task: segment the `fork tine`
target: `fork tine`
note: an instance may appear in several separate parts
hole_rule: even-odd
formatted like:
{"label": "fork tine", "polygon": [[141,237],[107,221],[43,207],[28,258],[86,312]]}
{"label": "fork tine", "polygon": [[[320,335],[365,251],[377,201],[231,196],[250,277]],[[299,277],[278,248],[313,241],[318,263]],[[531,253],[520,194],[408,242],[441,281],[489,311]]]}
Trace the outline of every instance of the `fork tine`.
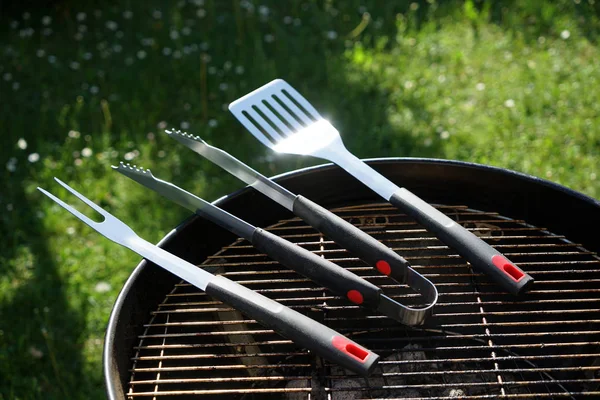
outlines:
{"label": "fork tine", "polygon": [[106,218],[112,217],[113,216],[87,198],[76,191],[65,183],[63,182],[59,179],[55,177],[54,179],[62,186],[89,206],[102,215]]}
{"label": "fork tine", "polygon": [[45,190],[40,187],[36,188],[55,202],[85,223],[96,230],[99,223],[92,220],[58,198],[52,194]]}

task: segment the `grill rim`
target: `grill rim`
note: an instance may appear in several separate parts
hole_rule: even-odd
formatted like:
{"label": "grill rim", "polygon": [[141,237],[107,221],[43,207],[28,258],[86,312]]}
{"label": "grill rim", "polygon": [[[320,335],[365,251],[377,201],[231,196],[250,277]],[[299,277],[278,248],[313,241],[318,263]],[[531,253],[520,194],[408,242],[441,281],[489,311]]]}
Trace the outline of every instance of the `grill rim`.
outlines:
{"label": "grill rim", "polygon": [[[115,302],[108,321],[103,352],[103,371],[107,397],[112,400],[125,399],[129,375],[130,360],[134,350],[132,344],[142,330],[149,311],[161,301],[168,290],[143,290],[144,282],[160,283],[161,287],[171,288],[179,279],[151,263],[141,260],[125,283]],[[569,210],[582,216],[591,214],[591,218],[582,220],[591,227],[600,223],[600,201],[561,185],[547,180],[511,170],[485,165],[460,161],[424,158],[392,158],[364,159],[367,163],[377,170],[386,170],[398,168],[417,176],[415,185],[407,185],[414,193],[423,190],[436,192],[437,188],[419,185],[422,178],[418,177],[422,171],[413,171],[414,168],[424,167],[429,169],[426,174],[440,167],[465,172],[472,172],[465,177],[474,186],[482,182],[473,182],[472,174],[490,174],[498,179],[506,179],[515,187],[527,185],[549,193],[554,203],[576,203],[579,207]],[[328,163],[283,173],[272,178],[285,187],[298,186],[292,189],[297,193],[306,195],[305,191],[310,189],[312,179],[307,179],[306,175],[321,176],[331,174],[340,174],[349,181],[353,179],[335,165]],[[157,245],[192,262],[199,263],[201,257],[193,253],[198,247],[183,246],[175,240],[186,230],[196,225],[203,225],[205,229],[216,227],[196,215],[191,215],[165,236]],[[251,197],[245,201],[252,201],[252,195],[260,196],[256,200],[272,201],[249,187],[245,187],[212,202],[227,210],[241,197]],[[590,237],[577,232],[587,232],[586,227],[580,226],[568,238],[579,242],[589,250],[598,252],[600,244],[592,242]],[[212,248],[219,248],[222,242],[236,238],[220,229],[211,234]],[[335,200],[329,195],[325,194],[323,199],[319,199],[316,194],[308,194],[309,198],[326,207],[337,207],[344,199]],[[364,201],[377,199],[376,195],[358,184],[362,191],[368,193]],[[270,220],[282,219],[278,216],[287,212],[282,209],[280,213],[271,212]],[[512,218],[522,218],[513,212],[507,214]],[[445,182],[441,177],[437,177],[438,182]],[[525,216],[529,212],[538,210],[525,210]],[[497,205],[501,204],[503,200],[496,200]],[[459,195],[469,199],[469,195]],[[583,221],[572,216],[573,220]],[[549,225],[542,221],[542,226]],[[222,234],[215,237],[215,232]],[[346,201],[345,206],[352,202]],[[508,208],[514,210],[514,205]],[[205,248],[208,253],[212,250]],[[339,182],[336,187],[342,186]],[[545,208],[554,208],[550,205]]]}

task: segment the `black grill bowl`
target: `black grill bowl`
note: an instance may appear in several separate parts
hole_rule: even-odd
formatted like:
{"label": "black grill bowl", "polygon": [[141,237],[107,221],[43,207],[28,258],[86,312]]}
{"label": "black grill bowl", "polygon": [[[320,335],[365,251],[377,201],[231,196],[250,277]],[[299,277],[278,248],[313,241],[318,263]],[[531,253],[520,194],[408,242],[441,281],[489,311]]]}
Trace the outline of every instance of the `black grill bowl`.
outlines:
{"label": "black grill bowl", "polygon": [[[470,163],[429,159],[390,158],[369,160],[368,164],[401,187],[406,187],[430,203],[441,205],[466,205],[470,209],[493,212],[511,219],[520,220],[556,235],[563,235],[568,241],[580,244],[588,252],[600,253],[600,242],[597,238],[600,225],[600,202],[559,185],[537,178],[507,170]],[[132,360],[136,353],[135,349],[152,313],[180,280],[153,264],[142,260],[129,278],[118,297],[110,317],[105,340],[103,365],[108,398],[113,399],[125,399],[131,374]],[[375,194],[338,167],[330,164],[291,172],[277,177],[276,181],[295,193],[301,194],[328,208],[332,208],[382,202]],[[195,264],[199,264],[236,240],[234,236],[206,220],[193,216],[169,233],[160,243],[161,247]],[[292,214],[253,189],[246,188],[214,202],[224,209],[257,226],[266,227],[284,219],[293,218]],[[591,349],[599,353],[597,345]],[[591,287],[600,289],[600,284]],[[592,340],[599,340],[597,335]]]}

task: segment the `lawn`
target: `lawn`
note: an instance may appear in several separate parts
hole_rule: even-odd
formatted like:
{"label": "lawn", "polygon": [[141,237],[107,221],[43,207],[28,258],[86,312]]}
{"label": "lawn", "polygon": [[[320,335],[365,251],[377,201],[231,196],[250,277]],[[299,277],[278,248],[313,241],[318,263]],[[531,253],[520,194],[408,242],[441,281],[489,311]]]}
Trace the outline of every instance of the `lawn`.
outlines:
{"label": "lawn", "polygon": [[0,259],[0,399],[104,399],[101,365],[102,339],[112,304],[139,257],[99,236],[36,191],[38,185],[68,199],[52,180],[55,175],[127,223],[143,237],[154,243],[190,214],[109,169],[122,159],[151,169],[157,175],[211,201],[240,187],[236,180],[166,136],[164,128],[181,128],[227,150],[268,176],[317,162],[299,157],[275,157],[240,126],[226,108],[231,101],[278,76],[289,81],[338,127],[348,148],[360,157],[410,156],[465,160],[513,169],[557,182],[596,198],[600,197],[600,48],[600,2],[590,0],[564,1],[354,1],[137,1],[105,2],[49,1],[29,10],[23,5],[0,4],[0,124],[3,128],[0,152],[0,232],[3,243]]}

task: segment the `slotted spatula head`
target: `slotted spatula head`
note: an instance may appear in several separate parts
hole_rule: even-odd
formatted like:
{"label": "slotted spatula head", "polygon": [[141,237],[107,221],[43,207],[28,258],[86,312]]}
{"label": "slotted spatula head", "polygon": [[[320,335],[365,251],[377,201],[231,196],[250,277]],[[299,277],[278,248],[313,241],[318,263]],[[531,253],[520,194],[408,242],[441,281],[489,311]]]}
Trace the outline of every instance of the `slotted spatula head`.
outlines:
{"label": "slotted spatula head", "polygon": [[310,103],[283,79],[276,79],[235,101],[229,105],[229,109],[240,122],[259,140],[265,145],[278,152],[302,155],[311,155],[328,159],[325,154],[330,146],[343,146],[338,132],[328,121],[324,119]]}

